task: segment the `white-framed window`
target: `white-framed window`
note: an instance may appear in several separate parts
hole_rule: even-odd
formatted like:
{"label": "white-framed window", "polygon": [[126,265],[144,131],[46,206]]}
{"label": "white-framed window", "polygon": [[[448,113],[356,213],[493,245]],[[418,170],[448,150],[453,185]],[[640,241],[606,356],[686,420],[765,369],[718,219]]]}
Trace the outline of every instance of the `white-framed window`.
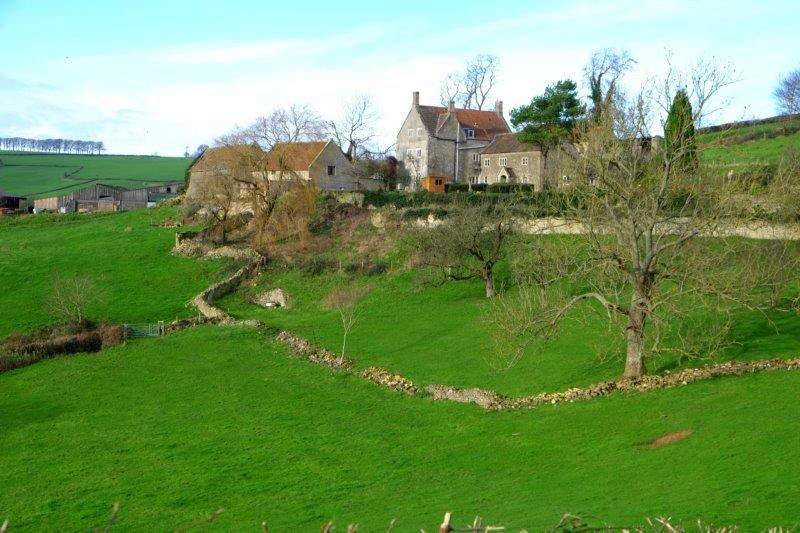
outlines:
{"label": "white-framed window", "polygon": [[415,137],[415,131],[413,128],[409,128],[411,129],[408,129],[408,135],[409,139],[414,139]]}
{"label": "white-framed window", "polygon": [[406,151],[406,156],[409,157],[413,156],[413,149],[411,148],[407,148]]}
{"label": "white-framed window", "polygon": [[521,164],[524,166],[528,166],[529,164],[529,157],[525,156],[526,157],[522,157]]}
{"label": "white-framed window", "polygon": [[423,130],[420,126],[418,129],[417,127],[416,133],[417,137],[421,139],[423,136]]}
{"label": "white-framed window", "polygon": [[503,156],[501,157],[499,157],[499,165],[502,166],[507,166],[507,157]]}
{"label": "white-framed window", "polygon": [[480,154],[478,153],[473,153],[472,156],[472,161],[475,162],[479,162],[480,160]]}
{"label": "white-framed window", "polygon": [[484,166],[485,167],[489,167],[491,163],[490,160],[490,158],[486,157],[488,158],[484,158],[483,162]]}
{"label": "white-framed window", "polygon": [[475,137],[475,133],[474,129],[469,128],[465,128],[464,130],[465,138],[468,139],[474,139]]}
{"label": "white-framed window", "polygon": [[415,154],[417,157],[421,157],[422,155],[422,150],[421,148],[417,148],[415,151]]}
{"label": "white-framed window", "polygon": [[571,177],[567,175],[564,175],[562,179],[564,183],[565,184],[569,184],[571,181]]}

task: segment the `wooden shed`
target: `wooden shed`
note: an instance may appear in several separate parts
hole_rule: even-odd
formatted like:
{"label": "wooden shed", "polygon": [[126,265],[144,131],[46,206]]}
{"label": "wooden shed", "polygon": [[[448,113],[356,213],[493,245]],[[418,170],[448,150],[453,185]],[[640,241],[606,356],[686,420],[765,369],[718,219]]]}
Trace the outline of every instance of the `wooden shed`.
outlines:
{"label": "wooden shed", "polygon": [[452,180],[442,176],[425,176],[421,181],[421,187],[425,190],[429,192],[437,193],[441,193],[445,192],[445,184]]}

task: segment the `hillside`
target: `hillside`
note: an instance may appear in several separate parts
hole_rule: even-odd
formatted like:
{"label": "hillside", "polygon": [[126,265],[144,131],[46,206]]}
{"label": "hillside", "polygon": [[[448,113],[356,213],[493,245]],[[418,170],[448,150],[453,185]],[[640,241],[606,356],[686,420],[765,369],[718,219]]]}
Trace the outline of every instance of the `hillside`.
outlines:
{"label": "hillside", "polygon": [[[618,393],[591,401],[544,406],[530,410],[488,412],[473,406],[402,395],[291,356],[287,349],[273,340],[271,329],[255,330],[232,326],[202,326],[159,338],[134,340],[102,352],[53,359],[1,374],[0,515],[22,530],[95,528],[104,525],[113,502],[120,502],[119,528],[161,530],[196,524],[218,509],[224,509],[213,525],[222,530],[254,529],[265,519],[274,531],[312,531],[328,520],[358,523],[363,531],[383,530],[396,517],[399,531],[435,528],[444,511],[453,511],[462,523],[478,514],[512,529],[544,530],[568,511],[615,524],[642,524],[647,516],[669,516],[690,526],[697,517],[718,524],[739,524],[745,531],[798,523],[799,487],[786,481],[800,476],[800,448],[790,445],[800,430],[796,401],[800,372],[779,371],[717,379],[646,393]],[[513,394],[559,389],[607,378],[620,369],[587,349],[605,340],[602,330],[578,322],[553,350],[506,373],[490,369],[486,359],[491,341],[480,324],[488,310],[478,281],[425,286],[394,251],[387,251],[388,272],[373,275],[277,268],[266,270],[255,287],[245,288],[219,303],[238,318],[256,317],[337,350],[340,342],[335,314],[320,303],[323,295],[345,280],[373,287],[362,320],[353,332],[350,354],[359,365],[380,364],[423,382],[489,386]],[[223,263],[169,255],[176,231],[157,224],[178,214],[171,208],[97,215],[40,216],[0,221],[0,285],[11,288],[0,295],[0,337],[14,330],[29,331],[53,320],[43,307],[55,273],[91,276],[106,295],[91,308],[92,317],[120,322],[151,322],[193,315],[183,303],[233,267]],[[763,318],[745,314],[733,331],[742,344],[726,357],[742,359],[797,356],[800,317],[782,317],[779,336],[771,335]],[[279,285],[293,297],[292,309],[262,310],[248,303],[248,292]],[[689,437],[651,450],[641,445],[664,435],[691,430]],[[654,370],[660,371],[698,362],[661,360]]]}
{"label": "hillside", "polygon": [[748,168],[777,165],[785,153],[790,150],[800,151],[800,117],[789,121],[777,119],[739,126],[733,124],[714,131],[701,131],[697,139],[705,150],[703,154],[704,162],[711,167],[737,171]]}
{"label": "hillside", "polygon": [[141,187],[161,182],[184,179],[185,171],[193,158],[122,155],[96,155],[48,154],[0,151],[0,189],[9,193],[35,198],[52,194],[62,194],[92,182],[97,182],[129,188]]}

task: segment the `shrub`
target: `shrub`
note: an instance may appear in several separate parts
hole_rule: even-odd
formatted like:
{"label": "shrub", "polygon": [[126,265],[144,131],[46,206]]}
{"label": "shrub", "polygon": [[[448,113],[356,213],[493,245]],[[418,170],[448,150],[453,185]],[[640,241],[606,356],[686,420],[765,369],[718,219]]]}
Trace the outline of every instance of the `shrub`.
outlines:
{"label": "shrub", "polygon": [[319,257],[311,257],[303,262],[300,266],[300,269],[305,275],[310,276],[320,275],[327,270],[331,270],[336,267],[336,263],[330,259]]}

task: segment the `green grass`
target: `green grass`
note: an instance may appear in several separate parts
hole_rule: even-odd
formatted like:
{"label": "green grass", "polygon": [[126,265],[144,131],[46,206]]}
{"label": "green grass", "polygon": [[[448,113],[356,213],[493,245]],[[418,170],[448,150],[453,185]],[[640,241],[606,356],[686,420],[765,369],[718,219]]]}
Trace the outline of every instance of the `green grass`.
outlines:
{"label": "green grass", "polygon": [[[262,332],[210,325],[155,339],[135,340],[103,352],[51,359],[0,375],[0,512],[18,530],[87,530],[104,525],[113,502],[121,502],[120,530],[164,530],[196,522],[219,508],[226,509],[213,524],[219,530],[253,530],[266,519],[274,531],[315,531],[324,521],[359,522],[362,531],[383,530],[391,518],[399,518],[398,531],[433,530],[445,511],[453,511],[461,524],[480,514],[492,522],[539,532],[567,511],[618,524],[642,523],[647,516],[667,515],[690,524],[697,517],[720,524],[735,523],[747,530],[800,523],[796,501],[800,498],[797,400],[800,372],[775,372],[701,382],[677,389],[614,395],[596,400],[510,412],[487,412],[473,406],[406,396],[292,357]],[[13,330],[29,331],[53,321],[43,305],[54,274],[90,276],[107,296],[90,310],[93,318],[122,322],[154,321],[192,314],[183,303],[230,268],[218,263],[170,256],[175,231],[150,225],[177,213],[173,208],[116,213],[0,219],[0,338]],[[553,349],[506,372],[493,372],[484,358],[491,344],[480,326],[487,306],[479,283],[467,282],[420,288],[415,272],[394,272],[357,281],[376,284],[350,342],[358,365],[377,364],[402,371],[416,381],[491,387],[512,394],[558,389],[618,375],[620,360],[598,361],[593,347],[607,335],[600,324],[569,328]],[[260,317],[338,351],[340,336],[335,316],[318,303],[344,276],[327,274],[311,277],[287,271],[266,273],[258,288],[281,286],[288,290],[296,306],[288,310],[259,310],[235,294],[221,303],[238,315]],[[747,315],[735,330],[743,345],[730,357],[753,358],[796,355],[800,336],[795,319],[785,319],[783,335],[773,336],[763,321]],[[649,451],[637,444],[687,428],[694,433],[684,440]],[[669,367],[665,359],[652,368]]]}
{"label": "green grass", "polygon": [[154,322],[193,314],[184,303],[220,276],[221,264],[169,255],[176,230],[150,226],[175,212],[169,209],[152,209],[128,212],[87,215],[37,215],[21,219],[6,217],[0,220],[0,303],[0,339],[14,330],[26,332],[54,321],[45,304],[56,277],[82,276],[93,279],[97,290],[103,296],[89,307],[90,318],[115,322]]}
{"label": "green grass", "polygon": [[[166,181],[183,180],[185,171],[193,158],[119,155],[95,155],[47,154],[0,151],[0,160],[4,163],[0,168],[0,190],[19,195],[32,197],[49,196],[57,194],[64,194],[81,186],[94,181],[129,188],[135,188]],[[65,174],[69,174],[71,178],[65,178]]]}
{"label": "green grass", "polygon": [[[169,337],[136,342],[101,353],[53,360],[1,375],[0,512],[19,530],[88,529],[103,524],[113,502],[121,502],[120,529],[163,530],[196,521],[219,508],[226,509],[214,524],[218,530],[249,530],[266,520],[275,531],[310,531],[331,518],[341,525],[358,521],[363,532],[381,530],[396,516],[399,531],[432,530],[446,510],[453,510],[461,524],[479,513],[491,522],[538,531],[557,522],[563,512],[578,512],[617,524],[641,523],[646,516],[667,515],[690,524],[697,516],[716,523],[737,523],[751,532],[774,524],[795,525],[799,520],[800,447],[795,445],[800,425],[796,402],[800,373],[780,372],[723,379],[645,394],[619,394],[596,401],[547,407],[532,411],[491,413],[469,406],[410,398],[293,358],[255,331],[211,327],[188,330]],[[653,450],[642,449],[636,444],[685,428],[694,432],[688,439]]]}
{"label": "green grass", "polygon": [[[365,279],[356,279],[355,283],[369,283],[375,288],[365,299],[358,323],[348,339],[348,355],[360,366],[378,365],[401,373],[421,384],[444,384],[453,386],[490,388],[506,394],[517,396],[564,389],[616,378],[621,374],[624,354],[620,330],[610,329],[603,313],[594,313],[588,305],[575,312],[555,340],[539,353],[530,352],[514,366],[504,370],[497,364],[491,339],[484,324],[493,309],[484,297],[482,284],[477,281],[453,282],[438,286],[422,284],[415,272],[402,271]],[[327,274],[309,277],[296,270],[288,272],[266,272],[256,290],[279,287],[287,291],[292,299],[291,309],[263,309],[247,302],[241,293],[222,299],[221,304],[236,316],[261,319],[269,324],[296,332],[333,351],[340,353],[342,332],[338,315],[323,305],[326,295],[336,287],[352,282],[344,274]],[[663,355],[648,362],[649,370],[659,372],[732,359],[743,360],[796,356],[800,351],[800,317],[788,314],[773,316],[781,331],[777,336],[765,318],[758,313],[742,312],[731,334],[737,343],[716,361],[685,359]]]}
{"label": "green grass", "polygon": [[703,162],[714,167],[731,167],[732,171],[739,167],[773,165],[779,163],[784,154],[789,150],[800,150],[800,133],[793,133],[770,138],[757,138],[741,143],[730,144],[725,142],[739,136],[749,134],[765,134],[783,129],[784,123],[769,123],[701,134],[698,138],[701,147],[707,147],[703,152]]}

